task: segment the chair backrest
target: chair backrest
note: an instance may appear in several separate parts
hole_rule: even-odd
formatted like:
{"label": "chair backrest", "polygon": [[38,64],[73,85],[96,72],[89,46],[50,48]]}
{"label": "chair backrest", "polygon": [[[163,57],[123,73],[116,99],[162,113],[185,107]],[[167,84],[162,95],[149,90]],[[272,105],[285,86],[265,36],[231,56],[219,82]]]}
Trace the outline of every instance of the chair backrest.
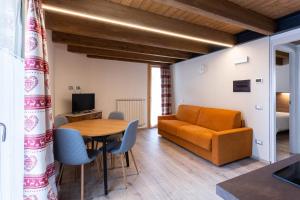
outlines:
{"label": "chair backrest", "polygon": [[55,159],[63,164],[70,165],[79,165],[84,164],[90,162],[84,141],[79,131],[71,129],[57,128],[59,129],[55,129],[54,136],[54,155]]}
{"label": "chair backrest", "polygon": [[120,112],[111,112],[109,115],[108,119],[125,120],[124,119],[124,113]]}
{"label": "chair backrest", "polygon": [[54,122],[54,128],[58,128],[63,125],[68,123],[68,119],[64,116],[63,115],[59,115],[55,117]]}
{"label": "chair backrest", "polygon": [[128,152],[134,145],[136,141],[137,130],[138,126],[138,120],[137,120],[130,122],[128,126],[125,131],[119,151],[123,153]]}

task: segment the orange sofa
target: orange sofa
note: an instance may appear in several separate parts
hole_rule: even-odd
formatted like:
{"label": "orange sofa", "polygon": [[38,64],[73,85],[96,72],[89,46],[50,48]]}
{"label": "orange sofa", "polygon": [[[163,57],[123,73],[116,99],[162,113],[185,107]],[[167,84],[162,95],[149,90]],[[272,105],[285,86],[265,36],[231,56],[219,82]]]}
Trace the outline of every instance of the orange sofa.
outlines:
{"label": "orange sofa", "polygon": [[158,133],[162,136],[168,139],[198,155],[210,161],[216,165],[223,165],[252,155],[252,129],[243,127],[243,122],[241,118],[241,112],[237,111],[203,107],[188,105],[179,105],[176,115],[158,116]]}

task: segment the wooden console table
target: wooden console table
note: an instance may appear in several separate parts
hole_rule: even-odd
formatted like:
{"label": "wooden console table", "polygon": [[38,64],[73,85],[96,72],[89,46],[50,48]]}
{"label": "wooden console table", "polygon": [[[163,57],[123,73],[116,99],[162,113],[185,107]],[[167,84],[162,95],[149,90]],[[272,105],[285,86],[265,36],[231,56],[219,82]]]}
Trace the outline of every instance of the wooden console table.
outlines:
{"label": "wooden console table", "polygon": [[102,111],[94,111],[86,113],[82,113],[72,114],[74,113],[66,114],[65,116],[69,121],[70,122],[75,122],[85,120],[98,119],[102,119]]}

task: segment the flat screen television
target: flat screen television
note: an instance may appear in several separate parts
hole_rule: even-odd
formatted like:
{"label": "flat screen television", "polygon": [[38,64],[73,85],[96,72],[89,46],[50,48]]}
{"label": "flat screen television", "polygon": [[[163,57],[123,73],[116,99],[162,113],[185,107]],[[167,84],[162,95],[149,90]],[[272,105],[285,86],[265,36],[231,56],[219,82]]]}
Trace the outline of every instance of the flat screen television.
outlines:
{"label": "flat screen television", "polygon": [[87,93],[85,94],[72,94],[72,113],[77,113],[86,111],[90,111],[95,109],[95,94],[93,93]]}

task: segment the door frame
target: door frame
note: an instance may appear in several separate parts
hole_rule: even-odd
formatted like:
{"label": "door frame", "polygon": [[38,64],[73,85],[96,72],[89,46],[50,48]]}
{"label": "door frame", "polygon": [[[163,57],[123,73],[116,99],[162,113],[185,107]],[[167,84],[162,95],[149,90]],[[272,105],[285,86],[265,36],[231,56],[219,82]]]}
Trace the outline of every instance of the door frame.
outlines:
{"label": "door frame", "polygon": [[[288,52],[290,55],[289,62],[290,60],[290,75],[290,99],[291,103],[290,108],[290,113],[293,113],[290,117],[290,125],[291,131],[290,135],[293,139],[292,141],[296,141],[300,139],[300,135],[295,133],[300,131],[300,126],[295,123],[300,118],[298,108],[299,105],[296,104],[300,98],[299,85],[299,74],[300,70],[295,66],[299,66],[299,59],[297,59],[298,51],[294,48],[290,46],[281,46],[287,44],[294,41],[300,40],[300,29],[293,30],[278,34],[270,37],[270,94],[269,92],[270,100],[270,131],[269,135],[270,143],[270,159],[271,163],[277,162],[276,157],[276,50],[280,50]],[[300,152],[300,148],[292,142],[291,148],[291,152],[298,153]]]}

